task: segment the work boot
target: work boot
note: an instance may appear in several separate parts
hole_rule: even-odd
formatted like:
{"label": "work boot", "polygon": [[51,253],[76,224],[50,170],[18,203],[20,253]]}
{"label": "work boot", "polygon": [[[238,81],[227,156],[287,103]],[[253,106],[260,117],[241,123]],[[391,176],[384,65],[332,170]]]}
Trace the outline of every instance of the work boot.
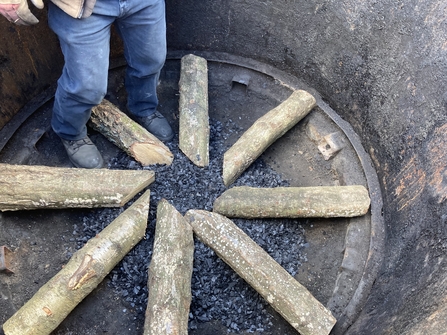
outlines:
{"label": "work boot", "polygon": [[61,139],[70,160],[76,167],[81,168],[93,169],[94,168],[102,168],[104,163],[103,159],[100,153],[94,143],[87,136],[83,139],[79,140],[67,140]]}
{"label": "work boot", "polygon": [[170,141],[174,137],[174,133],[172,129],[167,120],[160,112],[156,111],[156,112],[146,117],[142,117],[132,116],[133,119],[161,141]]}

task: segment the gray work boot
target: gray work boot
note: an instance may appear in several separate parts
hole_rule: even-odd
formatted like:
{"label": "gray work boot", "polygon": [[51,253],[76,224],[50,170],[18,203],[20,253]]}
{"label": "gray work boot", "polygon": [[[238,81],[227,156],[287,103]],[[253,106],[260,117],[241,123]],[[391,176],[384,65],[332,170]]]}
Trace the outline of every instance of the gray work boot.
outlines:
{"label": "gray work boot", "polygon": [[81,168],[93,169],[94,168],[102,168],[104,164],[103,159],[97,148],[87,135],[84,139],[78,140],[67,140],[61,139],[64,146],[66,150],[70,160],[76,167]]}
{"label": "gray work boot", "polygon": [[161,141],[170,141],[174,137],[174,133],[172,129],[167,120],[160,112],[156,111],[156,112],[146,117],[131,116],[133,119]]}

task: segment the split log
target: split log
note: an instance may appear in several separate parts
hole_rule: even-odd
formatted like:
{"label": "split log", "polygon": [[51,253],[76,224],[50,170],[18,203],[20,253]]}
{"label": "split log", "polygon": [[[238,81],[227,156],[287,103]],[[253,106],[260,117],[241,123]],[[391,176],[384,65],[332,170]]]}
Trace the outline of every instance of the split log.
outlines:
{"label": "split log", "polygon": [[88,124],[94,129],[104,135],[107,139],[136,160],[143,166],[158,164],[165,164],[170,165],[173,160],[173,155],[167,146],[152,134],[125,114],[116,106],[105,99],[92,109],[91,117]]}
{"label": "split log", "polygon": [[295,125],[311,111],[316,106],[316,99],[306,91],[298,90],[293,92],[289,98],[260,118],[248,129],[224,155],[223,170],[223,181],[226,187],[234,182],[268,147]]}
{"label": "split log", "polygon": [[219,197],[215,201],[213,205],[213,211],[228,217],[249,218],[298,218],[321,217],[327,218],[336,217],[351,217],[360,216],[366,214],[370,205],[370,200],[368,192],[364,186],[358,185],[350,186],[329,186],[307,187],[282,187],[272,188],[234,187],[226,191]]}
{"label": "split log", "polygon": [[209,138],[210,134],[208,108],[208,72],[206,59],[191,54],[184,56],[181,60],[181,71],[179,85],[179,148],[196,166],[203,167],[209,165]]}
{"label": "split log", "polygon": [[153,253],[149,269],[148,289],[149,293],[144,328],[144,335],[156,335],[166,334],[188,335],[188,327],[189,311],[191,300],[191,280],[193,268],[194,241],[192,229],[181,214],[163,198],[159,203],[157,209],[157,218]]}
{"label": "split log", "polygon": [[315,299],[309,291],[297,281],[247,235],[229,219],[219,214],[200,210],[190,210],[184,215],[192,227],[194,232],[201,241],[213,249],[220,258],[224,261],[249,284],[279,313],[302,335],[327,335],[335,324],[336,320],[328,309]]}
{"label": "split log", "polygon": [[38,166],[31,166],[0,164],[0,211],[28,210],[46,208],[83,208],[106,207],[118,207],[122,206],[155,180],[154,171],[138,170],[79,169]]}
{"label": "split log", "polygon": [[105,277],[116,265],[145,235],[147,225],[149,206],[149,197],[150,191],[146,191],[136,202],[120,215],[102,231],[86,243],[84,247],[77,251],[63,268],[43,286],[39,289],[37,293],[8,320],[4,323],[3,328],[5,335],[41,335],[50,334],[83,299],[98,286]]}

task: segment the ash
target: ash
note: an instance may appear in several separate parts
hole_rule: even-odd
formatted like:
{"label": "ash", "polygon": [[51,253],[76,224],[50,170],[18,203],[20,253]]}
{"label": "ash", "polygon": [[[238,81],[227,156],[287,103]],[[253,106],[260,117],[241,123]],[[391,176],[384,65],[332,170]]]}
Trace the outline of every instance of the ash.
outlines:
{"label": "ash", "polygon": [[[155,171],[156,181],[150,185],[151,198],[148,227],[145,238],[121,261],[109,275],[110,283],[121,295],[135,315],[135,321],[143,324],[148,297],[147,281],[148,277],[147,272],[152,253],[155,228],[157,204],[164,197],[183,214],[190,209],[202,209],[211,211],[214,200],[226,190],[222,180],[223,155],[228,148],[225,143],[229,136],[242,130],[229,119],[224,126],[221,122],[210,120],[210,163],[208,167],[200,168],[194,165],[178,148],[178,138],[167,144],[174,156],[174,162],[169,166],[156,166],[144,167],[122,152],[108,164],[110,169],[147,169]],[[220,321],[228,333],[251,332],[261,333],[269,331],[272,327],[273,316],[265,300],[242,279],[208,247],[195,238],[194,267],[192,277],[192,299],[189,322],[189,330],[193,332],[199,324],[211,321]],[[299,220],[283,219],[265,219],[259,220],[231,219],[236,224],[267,252],[287,271],[294,276],[302,262],[307,261],[303,250],[305,246],[304,231]],[[276,187],[289,185],[277,173],[266,165],[262,159],[257,159],[237,180],[232,186]],[[105,208],[84,217],[83,227],[75,227],[73,234],[77,236],[78,249],[112,221],[133,202],[129,202],[124,208],[115,209]]]}

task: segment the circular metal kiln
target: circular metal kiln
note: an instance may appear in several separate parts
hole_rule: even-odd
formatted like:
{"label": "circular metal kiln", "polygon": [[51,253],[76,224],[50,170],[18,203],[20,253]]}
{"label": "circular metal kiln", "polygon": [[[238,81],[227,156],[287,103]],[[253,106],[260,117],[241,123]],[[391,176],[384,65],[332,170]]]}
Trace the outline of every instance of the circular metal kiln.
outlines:
{"label": "circular metal kiln", "polygon": [[[258,61],[304,81],[320,93],[322,100],[348,122],[359,136],[362,145],[371,157],[378,174],[384,199],[383,214],[386,223],[385,252],[377,277],[362,309],[346,334],[391,334],[441,333],[445,327],[444,279],[447,269],[445,261],[446,221],[446,153],[444,145],[446,139],[445,86],[445,60],[443,6],[441,0],[423,4],[415,0],[408,2],[377,2],[359,3],[351,0],[340,3],[325,1],[276,2],[236,1],[167,1],[168,17],[168,43],[171,51],[225,53]],[[6,125],[23,106],[46,90],[58,77],[62,61],[55,37],[48,31],[44,11],[38,16],[41,21],[38,27],[17,28],[1,20],[2,44],[0,56],[1,76],[1,124]],[[40,213],[21,218],[29,225],[35,224]],[[112,59],[120,55],[121,47],[114,38]]]}
{"label": "circular metal kiln", "polygon": [[[383,220],[381,215],[382,203],[377,177],[368,156],[364,151],[351,127],[345,122],[324,102],[316,91],[308,87],[298,79],[263,63],[232,55],[216,53],[201,53],[208,60],[210,93],[210,117],[224,124],[232,118],[238,126],[239,131],[231,134],[227,140],[230,145],[259,117],[284,99],[295,89],[306,89],[316,97],[318,107],[307,117],[264,153],[261,158],[292,186],[349,185],[364,185],[370,191],[371,209],[366,216],[348,219],[332,219],[304,220],[307,261],[299,269],[295,277],[332,311],[339,322],[333,332],[343,333],[353,321],[365,302],[381,261],[384,233]],[[12,164],[34,164],[50,166],[70,166],[56,137],[49,129],[48,121],[51,115],[53,86],[21,110],[2,132],[3,149],[0,155],[1,161]],[[160,109],[178,129],[176,118],[178,102],[179,61],[184,52],[171,52],[161,76],[160,92]],[[38,236],[30,242],[23,239],[23,231],[14,225],[24,217],[8,213],[3,216],[3,234],[11,237],[1,243],[12,244],[17,248],[16,265],[20,272],[26,271],[28,254],[25,246],[29,243],[42,244]],[[64,220],[77,227],[86,213],[82,211],[73,211],[70,220],[64,219],[67,214],[63,211],[39,211],[42,222],[35,222],[31,230],[35,235],[43,234],[40,226],[49,221],[58,226]],[[122,83],[124,67],[118,64],[110,72],[108,99],[124,106],[126,98]],[[13,298],[12,292],[21,290],[28,279],[22,274],[5,278],[10,292],[7,296],[17,304],[23,303],[24,298]],[[105,154],[106,162],[117,155],[117,150],[98,134],[93,135]],[[74,237],[60,243],[65,250],[56,261],[63,262],[74,246]],[[50,240],[60,240],[60,228],[44,234]],[[59,328],[59,333],[76,325],[76,317]],[[278,330],[273,327],[266,333],[283,334],[292,330]],[[44,250],[52,255],[57,252],[49,246]],[[54,264],[48,262],[47,268],[54,270]],[[224,328],[216,333],[224,334],[228,331]],[[324,139],[332,137],[331,146]],[[195,333],[204,334],[203,330],[198,329]],[[100,211],[96,220],[102,220]],[[121,313],[121,309],[116,309],[114,313]],[[279,324],[283,324],[284,320],[279,319]],[[66,232],[61,234],[65,239]],[[18,262],[19,253],[22,259]]]}

